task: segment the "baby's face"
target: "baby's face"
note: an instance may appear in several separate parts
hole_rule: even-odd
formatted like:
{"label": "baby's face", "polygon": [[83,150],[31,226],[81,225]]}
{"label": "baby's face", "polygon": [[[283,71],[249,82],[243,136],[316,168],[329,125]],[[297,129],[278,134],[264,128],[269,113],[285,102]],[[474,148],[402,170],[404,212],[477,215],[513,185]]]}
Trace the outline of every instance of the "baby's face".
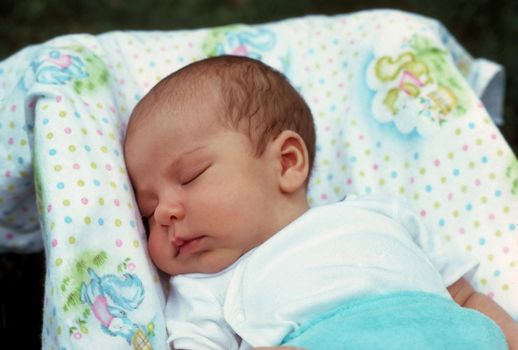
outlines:
{"label": "baby's face", "polygon": [[216,102],[208,98],[187,103],[178,111],[162,108],[155,108],[154,115],[150,115],[129,134],[125,146],[125,153],[128,170],[135,190],[139,208],[149,227],[149,251],[152,259],[158,268],[171,275],[200,272],[205,273],[217,272],[229,266],[247,251],[267,240],[277,230],[272,221],[275,196],[277,189],[275,163],[267,149],[261,157],[255,156],[255,151],[247,135],[223,126],[216,115],[221,109]]}

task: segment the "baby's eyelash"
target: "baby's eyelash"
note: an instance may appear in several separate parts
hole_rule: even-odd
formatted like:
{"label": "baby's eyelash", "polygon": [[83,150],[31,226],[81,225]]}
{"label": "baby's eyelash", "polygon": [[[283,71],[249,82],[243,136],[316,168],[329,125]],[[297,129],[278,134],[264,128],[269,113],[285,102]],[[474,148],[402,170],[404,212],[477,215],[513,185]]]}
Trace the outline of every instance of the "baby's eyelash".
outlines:
{"label": "baby's eyelash", "polygon": [[150,219],[146,216],[142,215],[141,218],[142,222],[146,232],[146,234],[149,234],[149,225],[148,220]]}

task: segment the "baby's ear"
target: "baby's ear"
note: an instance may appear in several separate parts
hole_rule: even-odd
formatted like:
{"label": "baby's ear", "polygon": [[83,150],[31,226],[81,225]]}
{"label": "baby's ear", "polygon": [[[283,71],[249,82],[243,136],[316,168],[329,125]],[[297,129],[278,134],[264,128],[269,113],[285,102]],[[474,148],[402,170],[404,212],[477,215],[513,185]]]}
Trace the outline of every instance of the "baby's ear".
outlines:
{"label": "baby's ear", "polygon": [[303,140],[299,134],[290,130],[285,130],[273,141],[280,167],[279,175],[279,185],[282,192],[287,193],[293,193],[301,188],[305,188],[305,186],[309,171],[308,160],[308,153],[307,148]]}

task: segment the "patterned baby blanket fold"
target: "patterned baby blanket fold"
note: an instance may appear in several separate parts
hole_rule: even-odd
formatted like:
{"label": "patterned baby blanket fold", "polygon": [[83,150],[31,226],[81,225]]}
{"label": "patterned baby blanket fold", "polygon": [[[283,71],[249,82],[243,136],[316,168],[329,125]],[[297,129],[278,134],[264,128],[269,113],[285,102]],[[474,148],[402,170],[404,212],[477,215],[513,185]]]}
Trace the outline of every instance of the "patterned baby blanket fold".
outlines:
{"label": "patterned baby blanket fold", "polygon": [[499,327],[490,319],[478,312],[460,307],[453,301],[433,294],[418,292],[399,292],[384,295],[363,297],[349,302],[338,308],[322,315],[304,325],[286,337],[282,344],[302,347],[308,350],[328,350],[333,349],[348,350],[406,350],[410,349],[429,350],[445,349],[466,350],[507,350],[506,339]]}

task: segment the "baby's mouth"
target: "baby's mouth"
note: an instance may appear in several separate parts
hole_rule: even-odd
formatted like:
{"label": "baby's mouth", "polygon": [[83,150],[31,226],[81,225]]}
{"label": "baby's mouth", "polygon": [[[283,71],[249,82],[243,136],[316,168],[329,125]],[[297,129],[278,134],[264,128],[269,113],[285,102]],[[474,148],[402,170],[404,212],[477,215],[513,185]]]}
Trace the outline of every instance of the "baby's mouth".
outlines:
{"label": "baby's mouth", "polygon": [[176,252],[175,257],[182,255],[195,253],[200,249],[199,246],[200,241],[206,236],[199,236],[191,239],[183,240],[181,242],[173,243],[173,244],[176,248]]}

